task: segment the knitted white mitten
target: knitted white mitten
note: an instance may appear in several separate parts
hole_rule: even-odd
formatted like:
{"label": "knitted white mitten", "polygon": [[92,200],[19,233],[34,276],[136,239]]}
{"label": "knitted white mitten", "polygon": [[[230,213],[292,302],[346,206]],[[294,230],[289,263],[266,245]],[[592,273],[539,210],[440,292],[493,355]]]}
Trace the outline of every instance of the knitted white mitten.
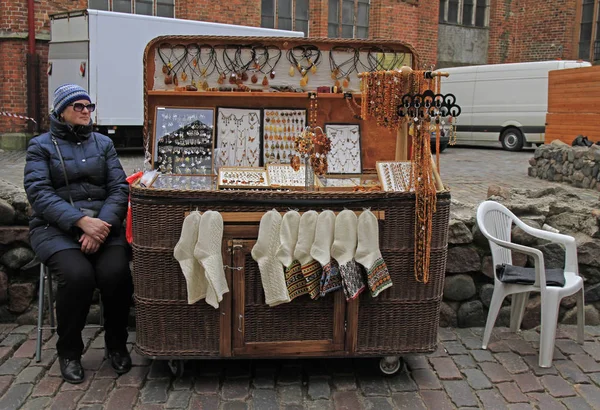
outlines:
{"label": "knitted white mitten", "polygon": [[315,238],[310,253],[312,257],[320,263],[323,269],[320,284],[320,295],[321,297],[342,287],[341,278],[339,274],[339,268],[337,262],[331,258],[331,249],[334,239],[335,220],[336,216],[334,212],[330,210],[326,210],[319,214],[315,231]]}
{"label": "knitted white mitten", "polygon": [[206,302],[215,308],[219,308],[219,303],[222,299],[224,294],[229,291],[224,271],[222,254],[223,220],[220,212],[208,211],[203,214],[200,222],[198,238],[194,251],[194,255],[203,267],[208,285],[208,290],[206,296]]}
{"label": "knitted white mitten", "polygon": [[192,304],[206,297],[207,287],[208,285],[204,273],[204,269],[198,262],[194,256],[194,247],[196,246],[201,215],[197,210],[189,214],[184,220],[181,233],[180,238],[174,249],[174,257],[179,263],[184,276],[186,280],[186,284],[188,296],[188,304]]}
{"label": "knitted white mitten", "polygon": [[287,268],[291,265],[294,259],[294,253],[298,237],[299,227],[301,216],[297,211],[292,210],[285,213],[282,219],[279,235],[280,239],[280,244],[276,250],[276,254],[279,261]]}
{"label": "knitted white mitten", "polygon": [[311,299],[316,299],[319,294],[319,290],[320,279],[322,275],[322,266],[312,257],[310,253],[315,237],[315,232],[318,216],[317,211],[309,211],[304,213],[301,217],[297,243],[294,254],[294,258],[299,261],[302,267],[302,273],[306,281],[307,289]]}
{"label": "knitted white mitten", "polygon": [[338,214],[335,223],[334,242],[331,249],[331,256],[338,262],[346,299],[349,300],[356,298],[365,288],[365,284],[361,272],[354,259],[357,243],[357,216],[352,210],[344,210]]}
{"label": "knitted white mitten", "polygon": [[372,296],[375,297],[383,290],[393,285],[390,275],[379,248],[379,239],[378,222],[376,217],[370,210],[366,210],[358,217],[358,244],[355,257],[356,262],[362,265],[367,270],[367,283]]}
{"label": "knitted white mitten", "polygon": [[282,303],[290,302],[290,298],[287,289],[285,279],[283,266],[278,259],[276,254],[280,244],[280,229],[282,218],[279,212],[275,210],[271,210],[264,214],[261,219],[257,241],[251,252],[253,259],[258,263],[261,276],[261,280],[265,295],[265,302],[270,306],[275,306]]}
{"label": "knitted white mitten", "polygon": [[279,260],[284,266],[284,272],[287,290],[290,300],[307,293],[306,282],[303,275],[300,263],[294,259],[294,253],[298,237],[299,226],[301,217],[297,211],[291,210],[284,215],[282,220],[280,232],[280,239],[281,243],[277,251],[277,256]]}

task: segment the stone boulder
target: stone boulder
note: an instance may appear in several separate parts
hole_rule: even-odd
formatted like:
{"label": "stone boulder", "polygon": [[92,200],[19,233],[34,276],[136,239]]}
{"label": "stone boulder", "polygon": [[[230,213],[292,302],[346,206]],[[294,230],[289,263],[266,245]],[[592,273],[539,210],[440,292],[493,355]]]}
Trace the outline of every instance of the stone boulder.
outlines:
{"label": "stone boulder", "polygon": [[446,302],[442,302],[440,310],[440,322],[439,327],[452,327],[454,328],[458,326],[457,316],[457,312]]}
{"label": "stone boulder", "polygon": [[460,246],[454,247],[448,249],[446,272],[451,274],[456,273],[466,273],[479,271],[481,267],[481,260],[476,248],[469,246]]}
{"label": "stone boulder", "polygon": [[4,272],[0,270],[0,304],[5,303],[8,299],[8,291],[9,281],[7,273]]}
{"label": "stone boulder", "polygon": [[12,224],[15,218],[16,213],[14,209],[8,202],[3,199],[0,199],[0,225],[8,225]]}
{"label": "stone boulder", "polygon": [[458,327],[464,328],[465,327],[481,327],[485,326],[487,314],[484,311],[482,302],[478,300],[474,300],[467,302],[463,303],[459,308],[457,314],[458,323]]}
{"label": "stone boulder", "polygon": [[448,240],[448,244],[467,244],[473,242],[473,236],[471,232],[464,222],[454,219],[450,221],[449,225]]}
{"label": "stone boulder", "polygon": [[14,283],[9,286],[8,292],[9,296],[9,310],[14,313],[20,313],[25,312],[33,300],[35,291],[33,283]]}
{"label": "stone boulder", "polygon": [[476,288],[473,279],[470,275],[460,274],[448,276],[445,279],[444,289],[443,294],[446,299],[459,302],[471,299],[476,293]]}
{"label": "stone boulder", "polygon": [[[585,320],[585,324],[591,326],[596,326],[600,325],[600,315],[597,309],[592,305],[586,305],[584,311]],[[577,307],[573,307],[568,311],[565,314],[561,323],[566,324],[577,324]]]}
{"label": "stone boulder", "polygon": [[0,263],[10,269],[14,270],[18,270],[25,265],[30,262],[35,258],[35,254],[30,248],[24,247],[16,247],[5,252],[0,259]]}

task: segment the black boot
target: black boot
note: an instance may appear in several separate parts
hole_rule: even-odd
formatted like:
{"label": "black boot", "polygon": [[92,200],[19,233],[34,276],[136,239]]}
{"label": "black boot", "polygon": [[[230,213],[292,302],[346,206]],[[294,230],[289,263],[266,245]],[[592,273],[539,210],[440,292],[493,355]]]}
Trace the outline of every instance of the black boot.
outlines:
{"label": "black boot", "polygon": [[79,359],[71,359],[63,358],[59,357],[59,361],[61,374],[63,379],[68,382],[72,384],[81,384],[84,380],[84,371],[82,367],[81,363]]}
{"label": "black boot", "polygon": [[109,351],[109,358],[112,366],[116,373],[120,375],[127,373],[131,369],[132,365],[131,356],[127,350],[115,350],[113,351]]}

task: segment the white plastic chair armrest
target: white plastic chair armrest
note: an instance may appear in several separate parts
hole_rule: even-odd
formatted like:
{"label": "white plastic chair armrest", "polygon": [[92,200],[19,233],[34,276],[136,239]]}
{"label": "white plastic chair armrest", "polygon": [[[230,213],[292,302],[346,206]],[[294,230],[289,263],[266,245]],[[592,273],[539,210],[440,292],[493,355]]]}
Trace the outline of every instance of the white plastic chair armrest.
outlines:
{"label": "white plastic chair armrest", "polygon": [[493,237],[489,237],[488,239],[493,242],[497,245],[506,248],[514,250],[532,256],[534,262],[534,266],[536,278],[535,285],[540,287],[541,291],[545,291],[546,286],[545,269],[544,259],[543,254],[540,250],[530,247],[514,243],[501,240]]}
{"label": "white plastic chair armrest", "polygon": [[514,221],[517,226],[527,233],[533,236],[550,241],[550,242],[562,244],[565,248],[565,271],[569,271],[578,274],[578,262],[575,238],[571,236],[547,231],[532,227],[517,219]]}

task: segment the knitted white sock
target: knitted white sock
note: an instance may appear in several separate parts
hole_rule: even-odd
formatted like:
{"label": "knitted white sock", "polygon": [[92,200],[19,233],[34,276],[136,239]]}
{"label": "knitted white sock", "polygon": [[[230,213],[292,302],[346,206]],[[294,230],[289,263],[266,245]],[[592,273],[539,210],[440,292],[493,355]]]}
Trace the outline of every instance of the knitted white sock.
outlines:
{"label": "knitted white sock", "polygon": [[337,262],[331,258],[331,249],[334,239],[335,220],[336,216],[332,210],[327,210],[320,213],[318,217],[315,232],[315,236],[313,244],[310,251],[311,256],[321,264],[323,271],[320,282],[320,296],[322,297],[329,293],[342,288],[341,278],[339,274],[339,268]]}
{"label": "knitted white sock", "polygon": [[262,285],[265,293],[265,302],[270,306],[275,306],[282,303],[288,303],[290,299],[286,285],[283,266],[277,258],[276,254],[280,244],[280,229],[282,218],[279,212],[275,210],[271,210],[264,214],[261,219],[257,241],[251,252],[253,259],[258,263],[260,272]]}
{"label": "knitted white sock", "polygon": [[288,294],[291,300],[307,293],[306,282],[303,275],[300,263],[294,259],[294,253],[298,237],[299,226],[301,217],[297,211],[292,210],[285,213],[282,220],[280,231],[280,239],[281,243],[277,251],[277,258],[284,266],[284,273]]}
{"label": "knitted white sock", "polygon": [[331,249],[331,256],[338,262],[341,277],[346,299],[349,300],[356,298],[365,288],[365,284],[359,268],[353,258],[356,252],[357,240],[357,216],[352,210],[344,210],[338,214],[335,224],[334,242]]}
{"label": "knitted white sock", "polygon": [[280,244],[276,250],[277,259],[283,264],[284,267],[288,268],[292,265],[294,258],[294,252],[298,238],[299,226],[301,218],[300,214],[296,211],[292,210],[285,213],[282,219],[279,234],[280,240]]}
{"label": "knitted white sock", "polygon": [[355,257],[356,262],[362,265],[367,270],[367,283],[372,296],[375,297],[383,290],[393,285],[390,275],[379,248],[379,239],[378,222],[376,217],[370,210],[366,210],[358,217],[358,244]]}
{"label": "knitted white sock", "polygon": [[307,211],[301,216],[297,243],[294,254],[294,258],[298,260],[302,267],[302,273],[306,281],[308,293],[312,299],[316,299],[319,295],[319,290],[320,279],[322,275],[322,266],[309,254],[315,238],[315,232],[318,216],[317,211]]}
{"label": "knitted white sock", "polygon": [[193,211],[184,220],[181,233],[180,238],[174,249],[174,257],[179,263],[184,276],[186,280],[186,284],[188,296],[188,304],[192,304],[206,297],[207,287],[208,285],[204,273],[204,269],[198,262],[194,256],[194,248],[197,242],[199,226],[201,218],[201,214],[197,211]]}
{"label": "knitted white sock", "polygon": [[203,267],[208,284],[208,288],[205,301],[216,309],[223,297],[223,295],[229,291],[224,271],[222,255],[223,219],[219,212],[211,211],[206,211],[202,216],[199,227],[198,239],[194,251],[194,255]]}
{"label": "knitted white sock", "polygon": [[323,266],[324,266],[330,262],[331,254],[331,249],[334,239],[335,220],[336,216],[334,212],[330,210],[327,210],[320,213],[318,216],[315,232],[315,238],[310,250],[310,255]]}

